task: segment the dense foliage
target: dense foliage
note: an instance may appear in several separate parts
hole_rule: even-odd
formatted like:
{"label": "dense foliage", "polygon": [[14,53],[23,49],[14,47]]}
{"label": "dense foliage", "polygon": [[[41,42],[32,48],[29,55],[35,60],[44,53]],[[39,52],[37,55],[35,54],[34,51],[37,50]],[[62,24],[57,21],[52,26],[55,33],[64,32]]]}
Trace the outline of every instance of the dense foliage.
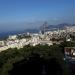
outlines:
{"label": "dense foliage", "polygon": [[33,56],[35,54],[37,54],[41,57],[39,58],[43,58],[46,62],[47,61],[53,58],[57,60],[56,61],[60,64],[63,71],[63,75],[68,75],[68,66],[67,66],[65,61],[63,60],[64,56],[64,47],[69,46],[75,46],[75,44],[70,42],[65,42],[63,43],[62,43],[59,45],[47,46],[49,45],[38,45],[34,47],[29,45],[26,46],[20,49],[15,49],[17,48],[11,49],[9,49],[0,53],[0,75],[10,75],[9,72],[10,71],[13,69],[13,64],[21,61],[25,59],[28,60],[29,60],[29,58]]}

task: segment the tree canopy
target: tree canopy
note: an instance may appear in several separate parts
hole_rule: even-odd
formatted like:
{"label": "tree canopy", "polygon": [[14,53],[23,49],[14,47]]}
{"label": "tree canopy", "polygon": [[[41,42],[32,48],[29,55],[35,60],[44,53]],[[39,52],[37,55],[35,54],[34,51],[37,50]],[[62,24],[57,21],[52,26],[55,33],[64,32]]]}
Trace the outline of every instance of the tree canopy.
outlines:
{"label": "tree canopy", "polygon": [[51,59],[56,59],[56,63],[57,62],[60,64],[63,71],[64,72],[63,75],[67,75],[68,71],[68,68],[66,62],[63,60],[64,56],[64,52],[63,54],[64,50],[63,50],[66,45],[67,47],[67,43],[63,43],[59,45],[54,45],[50,46],[46,45],[36,45],[35,47],[28,45],[20,49],[15,48],[13,49],[9,49],[0,53],[0,75],[10,75],[9,72],[10,71],[13,69],[13,64],[14,64],[23,60],[26,59],[27,62],[31,57],[34,57],[32,56],[36,57],[34,55],[39,55],[39,57],[43,59],[45,61],[49,61]]}

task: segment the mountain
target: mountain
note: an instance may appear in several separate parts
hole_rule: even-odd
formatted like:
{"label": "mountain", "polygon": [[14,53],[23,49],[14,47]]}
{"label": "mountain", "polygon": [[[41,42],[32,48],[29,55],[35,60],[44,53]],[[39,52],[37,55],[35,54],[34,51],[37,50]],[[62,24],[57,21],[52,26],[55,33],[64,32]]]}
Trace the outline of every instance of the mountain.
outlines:
{"label": "mountain", "polygon": [[[9,37],[7,36],[12,35],[24,33],[28,32],[33,33],[38,33],[39,31],[40,29],[41,31],[42,26],[39,28],[37,28],[37,27],[33,29],[28,29],[15,31],[10,31],[4,32],[0,32],[0,38]],[[66,26],[75,26],[75,24],[62,23],[61,24],[55,25],[47,25],[47,28],[50,30],[56,30],[59,29],[57,28],[62,29]]]}
{"label": "mountain", "polygon": [[40,30],[42,30],[43,31],[45,27],[46,31],[52,30],[51,31],[59,29],[64,29],[66,25],[67,26],[75,26],[75,24],[63,23],[56,25],[49,25],[44,23],[41,27],[40,25]]}
{"label": "mountain", "polygon": [[60,23],[62,24],[54,25],[49,25],[48,28],[51,29],[55,28],[57,29],[59,29],[57,28],[62,29],[66,26],[75,26],[75,24],[71,24],[65,23]]}

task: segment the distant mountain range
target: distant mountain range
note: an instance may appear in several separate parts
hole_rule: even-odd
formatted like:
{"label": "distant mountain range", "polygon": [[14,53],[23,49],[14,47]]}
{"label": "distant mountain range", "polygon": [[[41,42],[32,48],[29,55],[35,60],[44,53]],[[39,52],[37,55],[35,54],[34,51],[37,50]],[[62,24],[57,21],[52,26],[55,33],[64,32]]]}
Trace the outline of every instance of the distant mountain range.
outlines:
{"label": "distant mountain range", "polygon": [[60,23],[62,24],[54,25],[48,25],[49,30],[50,29],[57,28],[62,29],[66,26],[75,26],[75,24],[71,24],[65,23]]}
{"label": "distant mountain range", "polygon": [[[46,25],[48,24],[45,25],[46,31],[52,30],[51,31],[59,29],[64,29],[66,25],[67,26],[75,26],[75,24],[62,23],[61,24],[55,25]],[[43,30],[44,26],[44,23],[40,28],[40,30]]]}
{"label": "distant mountain range", "polygon": [[[9,37],[7,36],[12,35],[24,33],[28,32],[33,33],[38,33],[40,29],[41,28],[37,28],[33,29],[27,29],[19,31],[14,31],[4,32],[0,32],[0,38]],[[55,29],[59,29],[57,28],[62,29],[66,26],[75,26],[75,24],[62,23],[61,24],[55,25],[48,25],[48,27],[47,28],[51,30]]]}

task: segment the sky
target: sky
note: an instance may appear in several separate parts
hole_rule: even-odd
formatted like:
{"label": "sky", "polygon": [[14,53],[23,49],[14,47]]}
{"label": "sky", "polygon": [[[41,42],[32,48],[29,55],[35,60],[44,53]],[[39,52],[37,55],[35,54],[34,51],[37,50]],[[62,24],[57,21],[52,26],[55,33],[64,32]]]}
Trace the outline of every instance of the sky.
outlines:
{"label": "sky", "polygon": [[5,31],[16,30],[20,30],[30,28],[36,28],[42,25],[43,22],[46,21],[50,24],[54,24],[52,25],[61,23],[65,22],[63,23],[75,23],[75,0],[0,0],[0,31]]}

